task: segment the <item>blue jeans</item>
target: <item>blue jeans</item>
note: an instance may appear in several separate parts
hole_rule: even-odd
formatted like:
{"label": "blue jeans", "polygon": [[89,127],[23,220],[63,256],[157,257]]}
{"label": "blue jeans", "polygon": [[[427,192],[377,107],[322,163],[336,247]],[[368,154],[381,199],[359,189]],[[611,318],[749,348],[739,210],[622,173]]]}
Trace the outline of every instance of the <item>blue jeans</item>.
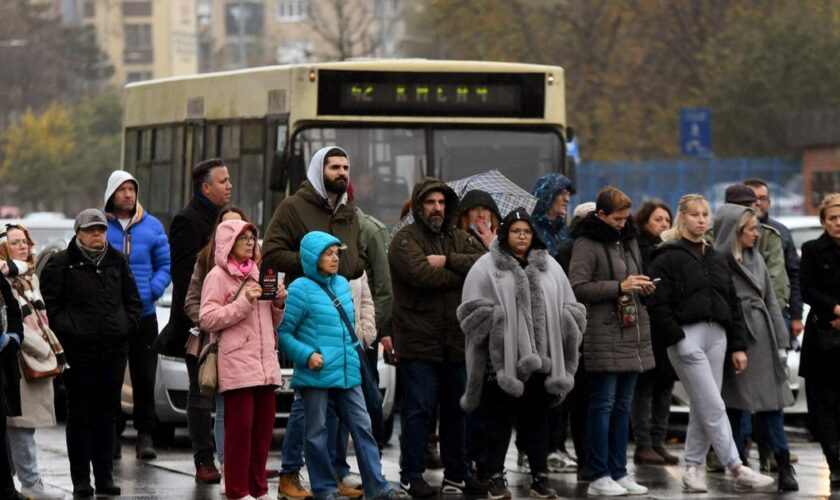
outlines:
{"label": "blue jeans", "polygon": [[215,410],[214,435],[216,446],[216,454],[220,465],[223,465],[224,461],[224,397],[221,393],[217,393],[215,397]]}
{"label": "blue jeans", "polygon": [[439,403],[440,411],[439,426],[441,457],[444,467],[444,478],[461,483],[467,475],[468,468],[465,456],[465,415],[460,406],[460,398],[466,390],[466,371],[464,362],[436,362],[406,359],[399,361],[403,386],[401,413],[402,434],[401,439],[401,481],[406,482],[421,479],[427,463],[427,447],[430,420]]}
{"label": "blue jeans", "polygon": [[[771,452],[775,454],[789,449],[784,430],[783,410],[776,411],[756,412],[757,421],[760,426]],[[733,437],[741,452],[745,438],[743,431],[743,422],[746,420],[751,420],[751,414],[747,411],[731,409],[727,411],[730,420],[733,433]]]}
{"label": "blue jeans", "polygon": [[587,418],[588,456],[588,464],[594,480],[607,476],[617,480],[627,475],[626,464],[626,453],[629,434],[629,411],[638,374],[634,372],[589,372],[589,404]]}
{"label": "blue jeans", "polygon": [[11,464],[15,471],[22,485],[29,488],[41,480],[37,462],[37,448],[34,436],[35,432],[35,428],[29,428],[7,427],[7,432],[6,437],[11,453],[9,457]]}
{"label": "blue jeans", "polygon": [[303,455],[306,424],[304,412],[304,404],[302,395],[299,389],[295,389],[293,402],[290,411],[285,431],[281,459],[281,474],[285,474],[298,472],[304,467],[304,459]]}
{"label": "blue jeans", "polygon": [[326,389],[307,387],[300,389],[305,409],[306,421],[305,455],[313,495],[316,500],[339,494],[328,449],[330,446],[327,425],[328,408],[332,406],[340,421],[347,426],[352,437],[366,498],[372,498],[386,494],[390,488],[382,473],[378,446],[373,436],[370,420],[360,385],[349,389]]}
{"label": "blue jeans", "polygon": [[339,419],[335,412],[330,409],[327,414],[328,442],[334,444],[329,447],[330,459],[336,476],[340,482],[351,473],[350,465],[347,462],[349,432],[347,428]]}

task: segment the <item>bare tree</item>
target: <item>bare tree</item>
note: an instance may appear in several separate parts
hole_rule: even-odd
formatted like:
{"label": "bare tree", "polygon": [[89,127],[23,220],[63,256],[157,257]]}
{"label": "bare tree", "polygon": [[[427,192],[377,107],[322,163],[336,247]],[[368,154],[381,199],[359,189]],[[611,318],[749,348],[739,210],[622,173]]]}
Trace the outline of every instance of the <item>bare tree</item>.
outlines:
{"label": "bare tree", "polygon": [[378,38],[378,28],[374,13],[366,0],[325,0],[315,3],[313,15],[312,29],[325,43],[324,50],[315,49],[315,56],[324,60],[344,60],[356,57],[371,57],[375,55]]}

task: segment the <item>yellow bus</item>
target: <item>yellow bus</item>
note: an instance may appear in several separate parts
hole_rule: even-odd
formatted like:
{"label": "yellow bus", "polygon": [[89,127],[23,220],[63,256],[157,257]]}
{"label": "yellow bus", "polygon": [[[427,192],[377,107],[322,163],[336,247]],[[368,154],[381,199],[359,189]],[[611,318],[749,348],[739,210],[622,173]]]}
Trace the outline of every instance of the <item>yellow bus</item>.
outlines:
{"label": "yellow bus", "polygon": [[166,224],[192,195],[190,172],[193,164],[211,157],[222,157],[229,167],[233,185],[232,203],[241,207],[264,230],[276,205],[305,179],[309,158],[319,147],[336,144],[349,152],[356,205],[389,225],[398,220],[400,208],[417,180],[427,175],[453,180],[496,168],[529,192],[541,174],[551,171],[566,172],[565,131],[566,122],[563,68],[552,66],[495,62],[410,60],[374,60],[264,67],[136,83],[126,86],[122,166],[138,178],[143,205]]}

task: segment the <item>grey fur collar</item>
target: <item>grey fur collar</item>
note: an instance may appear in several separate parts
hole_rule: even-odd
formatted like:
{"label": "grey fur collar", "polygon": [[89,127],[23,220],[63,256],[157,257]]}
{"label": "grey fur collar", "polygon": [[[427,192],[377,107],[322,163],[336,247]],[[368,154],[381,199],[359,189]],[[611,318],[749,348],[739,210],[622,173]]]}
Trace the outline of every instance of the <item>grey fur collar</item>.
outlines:
{"label": "grey fur collar", "polygon": [[[499,269],[507,271],[517,269],[521,269],[519,262],[511,255],[501,249],[498,244],[498,240],[491,243],[490,252],[493,256],[494,262]],[[527,259],[529,266],[535,266],[540,271],[546,271],[548,267],[547,259],[549,258],[547,250],[541,249],[532,249],[529,253]]]}

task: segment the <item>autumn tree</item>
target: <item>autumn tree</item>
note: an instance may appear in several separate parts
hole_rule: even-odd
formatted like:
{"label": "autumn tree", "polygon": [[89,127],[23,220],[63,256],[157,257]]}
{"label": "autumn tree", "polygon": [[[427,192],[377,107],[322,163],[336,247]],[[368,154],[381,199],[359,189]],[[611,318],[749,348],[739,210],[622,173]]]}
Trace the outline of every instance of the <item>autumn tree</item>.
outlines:
{"label": "autumn tree", "polygon": [[0,167],[0,182],[9,182],[17,186],[17,193],[19,201],[32,208],[43,210],[64,210],[66,206],[67,183],[73,180],[68,174],[67,166],[73,161],[72,155],[76,147],[74,126],[70,109],[62,104],[52,104],[43,113],[37,114],[30,109],[23,114],[19,122],[9,127],[6,132],[6,140],[3,152],[3,161]]}
{"label": "autumn tree", "polygon": [[324,50],[316,50],[315,56],[322,60],[342,61],[355,57],[370,57],[375,54],[378,34],[376,24],[375,14],[369,7],[369,2],[362,0],[324,0],[314,3],[312,28],[316,35],[324,41]]}
{"label": "autumn tree", "polygon": [[0,48],[0,105],[0,132],[16,120],[26,109],[43,110],[55,100],[71,105],[86,95],[99,91],[112,70],[103,54],[97,47],[92,29],[62,24],[60,19],[49,14],[49,6],[24,0],[2,0],[0,7]]}

